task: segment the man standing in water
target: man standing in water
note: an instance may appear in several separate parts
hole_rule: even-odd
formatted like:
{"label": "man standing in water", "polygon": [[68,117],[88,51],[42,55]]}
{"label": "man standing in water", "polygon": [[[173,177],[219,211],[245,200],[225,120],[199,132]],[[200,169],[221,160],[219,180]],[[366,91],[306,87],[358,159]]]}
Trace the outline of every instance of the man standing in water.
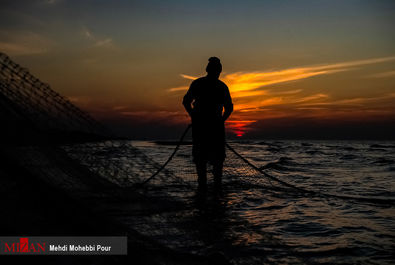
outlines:
{"label": "man standing in water", "polygon": [[214,182],[217,189],[221,187],[222,175],[223,164],[225,157],[225,131],[224,122],[229,117],[233,110],[232,100],[227,86],[219,78],[222,68],[220,59],[216,57],[211,57],[206,68],[207,75],[193,81],[188,91],[183,99],[183,104],[192,121],[193,155],[193,159],[197,169],[199,189],[206,190],[207,186],[207,162],[213,165]]}

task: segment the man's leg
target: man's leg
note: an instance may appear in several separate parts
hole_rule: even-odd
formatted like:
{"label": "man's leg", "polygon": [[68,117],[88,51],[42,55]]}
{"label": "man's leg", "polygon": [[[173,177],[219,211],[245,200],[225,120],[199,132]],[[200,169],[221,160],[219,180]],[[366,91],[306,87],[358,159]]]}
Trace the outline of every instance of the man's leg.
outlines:
{"label": "man's leg", "polygon": [[198,181],[199,189],[206,189],[207,187],[207,164],[206,162],[198,161],[200,162],[196,162],[196,168],[198,176]]}
{"label": "man's leg", "polygon": [[216,187],[221,187],[222,183],[223,166],[223,162],[221,161],[215,163],[214,162],[213,167],[214,183]]}

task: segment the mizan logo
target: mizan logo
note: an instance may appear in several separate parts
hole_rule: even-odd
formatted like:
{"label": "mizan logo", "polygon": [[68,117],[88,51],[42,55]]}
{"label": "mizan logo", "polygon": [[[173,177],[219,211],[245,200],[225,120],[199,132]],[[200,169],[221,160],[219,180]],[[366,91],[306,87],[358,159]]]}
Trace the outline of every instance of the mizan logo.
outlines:
{"label": "mizan logo", "polygon": [[5,242],[4,245],[4,252],[19,253],[32,253],[45,252],[46,250],[46,244],[45,242],[35,243],[29,243],[29,238],[20,238],[18,242],[9,243]]}

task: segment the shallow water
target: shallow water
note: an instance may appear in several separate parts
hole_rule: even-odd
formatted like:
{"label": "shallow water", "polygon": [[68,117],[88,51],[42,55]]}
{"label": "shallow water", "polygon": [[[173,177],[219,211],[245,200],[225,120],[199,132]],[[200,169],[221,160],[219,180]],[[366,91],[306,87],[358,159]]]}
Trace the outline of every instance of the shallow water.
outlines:
{"label": "shallow water", "polygon": [[[270,181],[258,171],[252,169],[228,150],[224,170],[223,187],[220,192],[212,189],[212,178],[209,178],[209,190],[206,195],[196,194],[196,176],[191,157],[191,145],[183,145],[166,168],[166,174],[159,175],[149,182],[147,196],[170,197],[188,206],[179,210],[147,215],[125,217],[130,226],[176,250],[205,255],[220,253],[235,264],[395,264],[395,206],[389,203],[379,203],[310,196],[287,189],[275,181]],[[272,176],[305,189],[340,195],[347,195],[365,198],[395,199],[395,142],[351,141],[232,141],[231,146],[253,163]],[[99,173],[121,185],[145,181],[169,156],[175,146],[145,141],[133,141],[120,144],[84,145],[84,157],[88,154],[92,161],[104,161],[108,164]],[[135,146],[149,158],[157,162],[156,168],[142,168],[147,164],[138,153],[128,150]],[[81,145],[68,151],[74,154],[81,152]],[[125,170],[110,170],[114,163]],[[188,186],[180,186],[179,182],[186,182]],[[128,175],[122,177],[121,171]]]}
{"label": "shallow water", "polygon": [[[207,225],[213,225],[228,244],[238,247],[246,253],[266,253],[266,262],[277,264],[310,263],[317,264],[395,264],[395,206],[390,204],[381,204],[335,199],[313,198],[278,192],[270,192],[252,185],[243,188],[231,186],[240,184],[224,180],[224,193],[219,200],[220,209],[212,210],[216,213],[205,218]],[[364,196],[395,199],[395,142],[317,141],[246,141],[244,142],[232,142],[231,145],[256,165],[264,168],[268,173],[304,188],[344,195]],[[150,142],[133,142],[133,145],[142,149],[154,159],[159,162],[165,161],[173,147],[154,144]],[[183,146],[180,153],[185,153],[184,168],[190,171],[190,158],[187,154],[191,147]],[[168,164],[178,172],[182,172],[183,166],[182,160]],[[254,262],[243,254],[244,258],[236,255],[233,260],[238,263]],[[254,177],[243,181],[254,182]],[[233,251],[228,251],[227,256],[232,256]],[[228,159],[234,159],[228,153]],[[211,223],[210,218],[216,219]],[[211,205],[206,207],[219,207]]]}

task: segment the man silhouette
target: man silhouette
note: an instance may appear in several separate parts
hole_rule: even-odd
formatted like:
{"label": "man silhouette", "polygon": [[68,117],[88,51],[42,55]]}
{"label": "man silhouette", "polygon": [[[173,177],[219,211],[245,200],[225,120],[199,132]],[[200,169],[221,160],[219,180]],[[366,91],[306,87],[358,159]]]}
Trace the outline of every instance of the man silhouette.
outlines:
{"label": "man silhouette", "polygon": [[219,58],[215,57],[211,57],[206,68],[207,75],[197,79],[192,82],[188,91],[183,99],[183,104],[192,121],[192,128],[193,148],[192,153],[198,176],[199,190],[205,190],[207,186],[207,162],[213,165],[214,182],[216,187],[221,187],[223,163],[225,158],[225,131],[224,122],[229,117],[233,110],[232,100],[228,88],[225,83],[218,79],[222,70],[222,66]]}

